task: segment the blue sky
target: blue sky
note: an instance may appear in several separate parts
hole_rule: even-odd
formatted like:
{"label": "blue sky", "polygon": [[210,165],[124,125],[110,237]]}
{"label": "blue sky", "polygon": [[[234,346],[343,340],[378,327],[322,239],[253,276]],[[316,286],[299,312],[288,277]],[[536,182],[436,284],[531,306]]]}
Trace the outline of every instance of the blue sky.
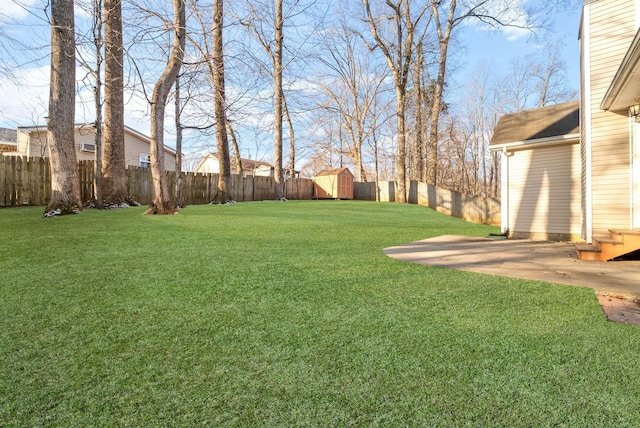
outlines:
{"label": "blue sky", "polygon": [[[479,64],[488,63],[495,69],[497,75],[504,72],[513,58],[523,56],[537,50],[537,41],[532,37],[511,32],[497,31],[490,32],[477,27],[467,27],[459,37],[460,47],[464,48],[463,55],[456,58],[454,62],[458,67],[454,78],[457,83],[464,82],[467,77]],[[21,67],[19,74],[23,79],[18,85],[0,75],[0,127],[14,128],[19,125],[31,125],[35,122],[43,122],[42,118],[46,116],[48,92],[48,61],[42,61]],[[581,11],[579,5],[572,10],[562,13],[555,17],[555,37],[564,41],[564,56],[567,66],[568,77],[573,89],[578,89],[579,79],[579,62],[578,31]],[[27,38],[31,35],[39,34],[39,38],[46,37],[47,31],[42,22],[28,17],[21,8],[16,8],[14,0],[0,0],[0,22],[2,14],[10,14],[13,18],[36,21],[36,27],[24,25],[22,34],[15,34],[20,38]],[[145,105],[131,105],[126,123],[144,133],[148,133],[148,119],[144,116]],[[77,110],[78,120],[90,120],[92,113],[80,107]],[[33,4],[41,10],[39,0],[21,0],[25,4]],[[20,31],[21,26],[15,26],[11,31]],[[544,0],[530,0],[530,2],[544,2]]]}
{"label": "blue sky", "polygon": [[[485,60],[495,65],[497,72],[503,72],[509,65],[509,61],[516,57],[521,57],[536,51],[538,43],[534,37],[523,35],[516,38],[511,35],[500,32],[490,32],[479,29],[467,29],[462,42],[468,56],[467,66],[458,79],[464,78],[466,74],[473,72],[473,68]],[[579,4],[574,9],[560,13],[553,17],[554,22],[552,38],[563,41],[563,55],[567,68],[567,77],[573,89],[578,90],[580,77],[579,48],[578,36],[581,14],[581,8]],[[544,2],[544,0],[537,0],[533,3]]]}

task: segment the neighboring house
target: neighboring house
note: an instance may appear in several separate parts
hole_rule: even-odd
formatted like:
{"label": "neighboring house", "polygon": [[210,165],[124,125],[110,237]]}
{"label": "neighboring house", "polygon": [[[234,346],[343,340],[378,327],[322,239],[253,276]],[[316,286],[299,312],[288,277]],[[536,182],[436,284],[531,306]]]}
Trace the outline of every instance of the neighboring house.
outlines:
{"label": "neighboring house", "polygon": [[[581,67],[580,134],[580,236],[588,245],[577,246],[580,258],[594,260],[609,260],[625,254],[640,256],[640,28],[640,0],[585,0],[579,32]],[[536,187],[535,183],[526,183],[529,177],[523,176],[525,192],[540,193],[541,189]],[[552,204],[567,204],[567,200],[572,201],[573,195],[565,194],[553,200]],[[542,150],[533,148],[532,157]],[[573,157],[571,164],[567,163],[566,168],[573,168]],[[508,216],[515,215],[511,209]],[[511,219],[502,229],[509,226]]]}
{"label": "neighboring house", "polygon": [[0,128],[0,154],[7,152],[12,152],[17,150],[17,133],[15,129],[4,128]]}
{"label": "neighboring house", "polygon": [[[261,161],[257,161],[249,159],[241,158],[243,176],[264,175],[269,175],[269,171],[273,170],[273,168],[269,163]],[[200,161],[197,165],[194,171],[196,173],[213,173],[220,174],[219,162],[217,153],[207,153]],[[236,162],[235,157],[230,156],[231,174],[237,174],[236,169]]]}
{"label": "neighboring house", "polygon": [[579,101],[564,103],[505,115],[500,118],[491,141],[490,150],[502,152],[502,172],[501,223],[504,231],[509,231],[509,237],[531,239],[554,240],[579,240],[581,236],[580,199],[581,166],[580,162]]}
{"label": "neighboring house", "polygon": [[314,179],[314,198],[319,199],[353,199],[353,187],[354,177],[348,168],[339,168],[337,169],[325,170],[318,173]]}
{"label": "neighboring house", "polygon": [[[253,160],[249,159],[241,158],[242,169],[244,177],[249,176],[274,176],[274,167],[270,164],[266,162]],[[194,171],[196,173],[214,173],[219,174],[220,171],[217,153],[207,153],[200,161],[197,165]],[[236,162],[235,157],[231,156],[230,159],[231,174],[237,174],[236,169]],[[289,179],[288,171],[284,170],[284,178]],[[299,175],[299,171],[295,171],[295,176]]]}
{"label": "neighboring house", "polygon": [[[3,153],[4,155],[13,156],[48,157],[49,153],[47,142],[47,131],[45,126],[35,126],[31,127],[17,127],[17,149],[11,152]],[[150,167],[150,138],[143,134],[125,125],[125,162],[127,166],[135,166]],[[75,139],[76,155],[78,160],[95,160],[95,129],[93,124],[76,124],[75,129]],[[175,162],[176,152],[170,148],[165,146],[164,154],[165,168],[169,172],[175,170]]]}

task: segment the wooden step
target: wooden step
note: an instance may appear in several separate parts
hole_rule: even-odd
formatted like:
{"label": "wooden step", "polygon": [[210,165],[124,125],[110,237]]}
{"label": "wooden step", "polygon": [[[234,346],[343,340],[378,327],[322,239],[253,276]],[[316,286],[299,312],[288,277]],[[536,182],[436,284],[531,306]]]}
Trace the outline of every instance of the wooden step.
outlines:
{"label": "wooden step", "polygon": [[598,247],[591,244],[586,244],[578,243],[580,244],[575,244],[577,257],[580,260],[595,261],[599,261],[600,250]]}
{"label": "wooden step", "polygon": [[640,236],[640,229],[609,229],[609,232],[613,235],[623,235]]}
{"label": "wooden step", "polygon": [[580,244],[576,245],[577,256],[581,260],[608,261],[626,254],[636,251],[640,248],[640,230],[610,229],[609,232],[610,236],[593,236],[593,245],[585,244]]}

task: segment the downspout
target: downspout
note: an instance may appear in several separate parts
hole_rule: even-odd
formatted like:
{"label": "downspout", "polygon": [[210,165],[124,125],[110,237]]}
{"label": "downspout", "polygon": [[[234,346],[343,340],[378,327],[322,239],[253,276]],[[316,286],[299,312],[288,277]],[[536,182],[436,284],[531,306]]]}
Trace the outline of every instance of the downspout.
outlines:
{"label": "downspout", "polygon": [[585,190],[585,212],[584,219],[586,224],[584,226],[585,234],[584,238],[587,243],[592,243],[593,239],[593,210],[592,179],[592,133],[591,80],[591,48],[590,43],[591,39],[590,28],[590,9],[589,5],[585,5],[583,12],[583,27],[582,36],[583,38],[582,67],[581,71],[584,88],[582,93],[581,108],[585,110],[581,114],[585,123],[580,125],[583,133],[584,133],[583,140],[585,147]]}
{"label": "downspout", "polygon": [[502,233],[508,234],[509,230],[509,161],[509,157],[511,154],[507,151],[507,147],[503,145],[501,161],[501,173],[502,171],[501,180],[501,227]]}

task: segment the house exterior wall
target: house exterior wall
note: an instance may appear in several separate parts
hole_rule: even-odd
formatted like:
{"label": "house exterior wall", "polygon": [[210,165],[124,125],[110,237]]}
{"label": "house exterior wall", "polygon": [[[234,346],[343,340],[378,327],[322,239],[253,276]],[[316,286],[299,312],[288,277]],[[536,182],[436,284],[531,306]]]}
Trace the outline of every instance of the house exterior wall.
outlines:
{"label": "house exterior wall", "polygon": [[[140,155],[142,154],[146,155],[150,154],[150,143],[137,135],[125,131],[125,165],[140,166]],[[175,171],[175,155],[172,153],[165,150],[164,155],[165,171]],[[76,146],[79,147],[76,140]],[[93,133],[90,137],[93,138]]]}
{"label": "house exterior wall", "polygon": [[610,228],[628,228],[630,224],[630,188],[629,123],[626,111],[616,112],[609,112],[599,109],[604,97],[626,53],[635,34],[636,1],[622,0],[599,0],[585,2],[581,32],[582,69],[581,88],[583,109],[582,174],[585,192],[582,196],[584,207],[583,219],[585,223],[582,236],[590,242],[591,236],[607,235]]}
{"label": "house exterior wall", "polygon": [[516,238],[551,240],[579,240],[581,233],[580,208],[580,146],[576,140],[573,144],[565,144],[532,148],[514,151],[508,156],[508,184],[509,236]]}
{"label": "house exterior wall", "polygon": [[[18,141],[18,154],[33,157],[48,157],[49,155],[47,144],[47,133],[46,129],[32,130],[32,128],[18,129],[17,137]],[[134,133],[125,130],[125,164],[128,166],[140,166],[140,154],[146,155],[150,154],[150,142],[146,140]],[[82,144],[95,144],[95,134],[92,128],[77,127],[75,131],[75,143],[77,160],[95,160],[95,152],[90,152],[81,150]],[[172,152],[165,150],[164,154],[165,170],[170,171],[175,171],[175,156]]]}
{"label": "house exterior wall", "polygon": [[214,173],[219,174],[219,163],[217,158],[211,156],[207,156],[204,160],[198,167],[195,172],[198,173]]}

